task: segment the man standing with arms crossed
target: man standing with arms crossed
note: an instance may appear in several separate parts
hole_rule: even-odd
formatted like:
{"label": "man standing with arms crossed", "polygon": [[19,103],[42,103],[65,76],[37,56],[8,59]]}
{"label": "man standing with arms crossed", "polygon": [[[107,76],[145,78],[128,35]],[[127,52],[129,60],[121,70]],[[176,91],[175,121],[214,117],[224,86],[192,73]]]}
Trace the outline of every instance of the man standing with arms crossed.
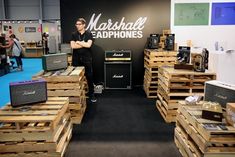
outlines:
{"label": "man standing with arms crossed", "polygon": [[78,18],[75,25],[77,29],[77,31],[72,33],[72,38],[70,42],[71,48],[73,49],[72,62],[72,66],[84,66],[85,68],[85,75],[87,79],[88,83],[89,91],[89,98],[92,103],[96,102],[97,100],[94,94],[94,86],[93,77],[92,58],[91,50],[90,48],[93,42],[93,38],[91,32],[89,32],[85,30],[86,22],[84,18]]}

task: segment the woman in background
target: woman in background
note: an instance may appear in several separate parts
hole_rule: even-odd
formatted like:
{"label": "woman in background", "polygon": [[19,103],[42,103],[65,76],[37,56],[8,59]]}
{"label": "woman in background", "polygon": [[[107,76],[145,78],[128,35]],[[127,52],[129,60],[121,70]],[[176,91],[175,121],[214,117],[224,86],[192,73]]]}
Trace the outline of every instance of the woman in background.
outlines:
{"label": "woman in background", "polygon": [[19,41],[14,34],[11,34],[10,37],[8,45],[2,46],[4,45],[0,45],[0,47],[5,48],[11,48],[12,50],[12,57],[15,58],[17,64],[17,68],[19,71],[23,71],[22,56],[23,49],[20,42]]}

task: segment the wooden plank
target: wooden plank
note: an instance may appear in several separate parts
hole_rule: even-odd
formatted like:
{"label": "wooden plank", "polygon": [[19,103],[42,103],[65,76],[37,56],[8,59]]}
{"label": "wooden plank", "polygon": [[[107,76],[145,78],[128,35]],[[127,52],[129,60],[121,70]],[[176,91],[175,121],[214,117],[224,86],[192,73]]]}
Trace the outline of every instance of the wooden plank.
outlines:
{"label": "wooden plank", "polygon": [[81,82],[77,82],[75,83],[47,83],[47,88],[48,90],[55,89],[82,89],[83,85],[83,83]]}
{"label": "wooden plank", "polygon": [[56,110],[48,110],[50,111],[45,110],[41,111],[30,111],[26,112],[18,111],[11,112],[13,111],[8,111],[0,110],[0,116],[40,116],[44,115],[42,116],[47,115],[55,115],[59,112]]}
{"label": "wooden plank", "polygon": [[12,153],[0,154],[0,157],[61,157],[63,156],[59,153],[55,152],[28,152],[30,153],[26,152],[28,153],[16,153],[18,154]]}
{"label": "wooden plank", "polygon": [[180,118],[177,118],[177,124],[180,124],[186,131],[188,135],[192,138],[196,145],[199,149],[204,155],[205,156],[211,157],[218,156],[231,156],[231,154],[235,155],[235,127],[231,130],[224,130],[220,129],[216,130],[206,130],[203,126],[204,123],[215,124],[222,124],[214,121],[209,121],[205,119],[198,119],[199,116],[200,118],[201,112],[201,105],[196,105],[198,106],[183,106],[179,107]]}
{"label": "wooden plank", "polygon": [[50,90],[47,92],[48,96],[64,96],[62,97],[71,96],[82,96],[82,94],[83,90],[52,90],[54,91]]}
{"label": "wooden plank", "polygon": [[85,68],[83,67],[76,67],[74,71],[71,72],[70,76],[74,76],[73,75],[77,76],[81,76],[81,74],[83,74]]}
{"label": "wooden plank", "polygon": [[55,120],[56,116],[54,115],[50,115],[46,116],[13,116],[15,117],[10,116],[6,116],[2,117],[0,115],[0,122],[17,122],[15,123],[20,122],[50,122],[54,120]]}
{"label": "wooden plank", "polygon": [[69,66],[64,72],[59,75],[63,76],[67,76],[75,69],[73,68],[75,67]]}
{"label": "wooden plank", "polygon": [[52,143],[38,142],[22,142],[24,143],[10,144],[0,144],[0,153],[19,153],[35,151],[56,151],[56,143]]}

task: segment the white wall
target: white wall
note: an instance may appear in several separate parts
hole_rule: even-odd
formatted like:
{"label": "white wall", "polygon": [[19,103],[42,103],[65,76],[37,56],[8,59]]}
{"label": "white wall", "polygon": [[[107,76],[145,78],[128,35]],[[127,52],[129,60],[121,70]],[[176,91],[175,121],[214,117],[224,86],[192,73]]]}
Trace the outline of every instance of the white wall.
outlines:
{"label": "white wall", "polygon": [[[211,9],[212,2],[235,2],[235,0],[171,0],[171,29],[174,34],[175,32],[176,38],[176,42],[180,45],[186,45],[187,41],[187,40],[191,40],[193,45],[193,46],[200,47],[204,47],[208,48],[211,52],[215,50],[215,42],[217,41],[222,44],[226,46],[224,47],[228,49],[234,49],[235,51],[235,25],[210,25]],[[197,26],[174,26],[174,4],[177,3],[200,3],[203,2],[210,3],[209,18],[209,25]]]}
{"label": "white wall", "polygon": [[[231,49],[235,50],[235,25],[210,25],[212,2],[235,2],[235,0],[171,0],[171,29],[174,34],[175,32],[175,41],[178,45],[187,46],[187,40],[192,40],[192,46],[195,47],[208,48],[210,53],[209,58],[209,70],[211,70],[217,74],[217,80],[231,84],[235,84],[235,75],[234,71],[235,63],[235,52],[231,54],[219,51],[215,51],[215,43],[217,41],[227,49]],[[209,16],[209,25],[197,26],[174,26],[174,3],[200,3],[202,2],[210,3]]]}

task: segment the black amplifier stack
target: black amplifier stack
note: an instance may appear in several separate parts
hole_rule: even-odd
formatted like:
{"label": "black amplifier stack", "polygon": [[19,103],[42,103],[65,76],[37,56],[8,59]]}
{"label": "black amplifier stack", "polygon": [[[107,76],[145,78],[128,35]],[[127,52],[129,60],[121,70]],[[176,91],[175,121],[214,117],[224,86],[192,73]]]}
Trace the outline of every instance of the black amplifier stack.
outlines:
{"label": "black amplifier stack", "polygon": [[132,70],[131,51],[129,50],[114,50],[110,51],[105,51],[104,73],[104,77],[105,89],[131,89],[132,87]]}

